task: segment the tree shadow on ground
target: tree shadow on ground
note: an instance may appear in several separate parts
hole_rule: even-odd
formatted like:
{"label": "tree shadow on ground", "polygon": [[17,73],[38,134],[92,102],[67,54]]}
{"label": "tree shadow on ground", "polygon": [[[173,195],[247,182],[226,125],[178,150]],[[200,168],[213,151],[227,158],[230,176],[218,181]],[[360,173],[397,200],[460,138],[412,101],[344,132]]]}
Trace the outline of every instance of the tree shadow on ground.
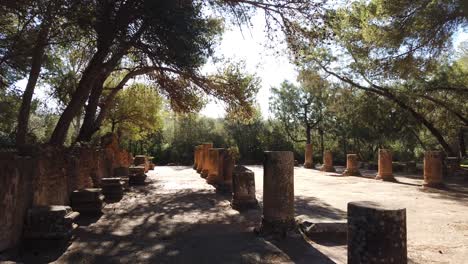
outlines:
{"label": "tree shadow on ground", "polygon": [[[55,260],[59,263],[288,263],[303,259],[305,263],[330,263],[327,257],[318,253],[312,254],[290,248],[284,252],[267,241],[254,235],[251,231],[251,227],[256,226],[260,221],[260,215],[259,211],[247,214],[240,214],[230,209],[229,202],[226,198],[210,190],[196,190],[188,189],[171,193],[152,194],[147,196],[142,193],[136,193],[136,197],[132,197],[132,202],[126,204],[126,199],[122,200],[118,208],[106,211],[99,221],[92,225],[80,227],[77,231],[77,238],[71,247],[61,256],[59,251],[56,256],[58,259],[45,258],[25,252],[22,259],[25,263],[43,263]],[[302,249],[307,245],[298,244]]]}
{"label": "tree shadow on ground", "polygon": [[295,209],[296,215],[306,215],[312,218],[316,219],[320,219],[339,220],[346,219],[347,215],[346,212],[336,208],[325,202],[319,199],[314,197],[302,196],[295,196]]}

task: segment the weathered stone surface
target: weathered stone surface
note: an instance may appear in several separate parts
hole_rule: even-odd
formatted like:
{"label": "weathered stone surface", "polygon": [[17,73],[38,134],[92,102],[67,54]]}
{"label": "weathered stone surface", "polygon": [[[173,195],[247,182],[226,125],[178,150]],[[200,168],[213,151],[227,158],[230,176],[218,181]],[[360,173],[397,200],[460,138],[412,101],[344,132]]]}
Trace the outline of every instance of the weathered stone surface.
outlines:
{"label": "weathered stone surface", "polygon": [[208,176],[210,165],[211,167],[209,152],[210,149],[213,148],[213,144],[211,143],[204,143],[203,146],[203,156],[201,172],[201,176],[202,178],[206,178]]}
{"label": "weathered stone surface", "polygon": [[264,154],[264,177],[263,214],[262,221],[259,233],[264,235],[285,236],[288,232],[293,230],[295,226],[294,213],[294,157],[292,152],[288,151],[266,151]]}
{"label": "weathered stone surface", "polygon": [[443,172],[442,153],[439,151],[426,151],[424,157],[424,181],[423,186],[426,187],[439,188],[444,186],[443,181]]}
{"label": "weathered stone surface", "polygon": [[197,167],[196,169],[197,173],[201,174],[203,168],[204,158],[205,158],[204,147],[203,145],[199,145],[199,151],[198,158]]}
{"label": "weathered stone surface", "polygon": [[233,195],[231,203],[231,206],[235,209],[240,211],[249,209],[253,209],[258,208],[258,202],[255,195],[255,177],[253,172],[243,166],[237,166],[234,168],[232,181],[233,183]]}
{"label": "weathered stone surface", "polygon": [[217,185],[223,183],[224,177],[223,173],[224,163],[224,156],[226,152],[226,149],[220,148],[213,148],[209,150],[210,161],[210,165],[208,173],[206,180],[208,184]]}
{"label": "weathered stone surface", "polygon": [[8,153],[0,153],[0,240],[0,252],[15,247],[19,242],[23,229],[23,225],[27,210],[32,204],[33,187],[32,182],[34,174],[34,168],[35,160],[31,157],[19,157],[16,152],[10,152]]}
{"label": "weathered stone surface", "polygon": [[377,179],[385,181],[396,181],[395,177],[394,179],[392,168],[393,168],[392,161],[392,153],[390,150],[386,149],[379,149],[378,158],[378,172],[376,178]]}
{"label": "weathered stone surface", "polygon": [[145,174],[145,170],[144,166],[130,166],[129,169],[129,175],[136,174]]}
{"label": "weathered stone surface", "polygon": [[104,197],[100,188],[92,188],[88,189],[78,190],[72,192],[70,200],[71,200],[71,206],[73,210],[78,212],[82,214],[100,214],[103,206],[103,201]]}
{"label": "weathered stone surface", "polygon": [[228,150],[224,153],[223,168],[223,176],[221,182],[218,183],[216,187],[219,192],[226,193],[232,193],[233,179],[233,173],[235,164],[235,160],[232,154]]}
{"label": "weathered stone surface", "polygon": [[73,187],[70,177],[67,177],[67,172],[69,172],[69,157],[66,149],[47,146],[42,148],[35,158],[36,163],[33,165],[35,169],[35,174],[33,180],[34,189],[33,200],[33,205],[36,206],[59,205],[67,204],[69,200],[69,193]]}
{"label": "weathered stone surface", "polygon": [[136,155],[134,159],[134,165],[137,166],[143,166],[145,170],[144,173],[148,172],[149,168],[149,164],[148,157],[144,155]]}
{"label": "weathered stone surface", "polygon": [[323,156],[323,165],[321,169],[322,171],[327,172],[334,172],[336,171],[334,167],[333,166],[333,155],[331,151],[324,151]]}
{"label": "weathered stone surface", "polygon": [[346,169],[343,173],[343,175],[348,176],[360,176],[361,174],[359,170],[358,158],[357,154],[347,154],[347,165]]}
{"label": "weathered stone surface", "polygon": [[144,166],[130,166],[129,169],[130,174],[129,175],[129,185],[144,185],[147,177],[146,173],[145,175],[145,170]]}
{"label": "weathered stone surface", "polygon": [[306,144],[305,149],[305,157],[304,168],[312,168],[314,167],[313,160],[313,153],[312,144]]}
{"label": "weathered stone surface", "polygon": [[79,215],[79,213],[75,212],[68,206],[42,206],[29,209],[27,214],[24,231],[24,237],[27,239],[63,239],[70,238],[74,229],[76,226],[73,222]]}
{"label": "weathered stone surface", "polygon": [[194,160],[193,169],[196,170],[197,170],[199,159],[200,146],[198,145],[194,147]]}
{"label": "weathered stone surface", "polygon": [[122,198],[123,194],[123,185],[121,181],[121,178],[103,178],[102,181],[102,192],[105,197],[105,200],[110,201],[114,201],[119,200]]}
{"label": "weathered stone surface", "polygon": [[372,202],[363,201],[361,202],[352,202],[348,203],[348,263],[352,264],[363,263],[407,263],[406,219],[406,208],[387,206]]}
{"label": "weathered stone surface", "polygon": [[304,215],[300,215],[295,218],[297,226],[301,229],[303,233],[307,235],[311,239],[331,239],[329,240],[338,239],[342,239],[346,238],[347,232],[347,220],[345,219],[340,220],[319,218],[315,218]]}

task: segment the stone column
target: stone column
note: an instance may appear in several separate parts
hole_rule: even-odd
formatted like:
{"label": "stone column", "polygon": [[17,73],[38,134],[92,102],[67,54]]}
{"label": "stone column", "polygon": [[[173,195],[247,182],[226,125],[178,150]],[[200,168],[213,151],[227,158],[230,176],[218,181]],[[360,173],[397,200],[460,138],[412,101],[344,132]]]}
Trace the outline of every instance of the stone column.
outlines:
{"label": "stone column", "polygon": [[347,165],[346,169],[343,173],[343,175],[348,176],[359,176],[361,175],[358,167],[358,158],[357,154],[347,154]]}
{"label": "stone column", "polygon": [[396,181],[396,180],[393,175],[392,170],[392,153],[390,150],[386,149],[379,149],[378,158],[378,173],[376,177],[376,179],[382,180],[385,181]]}
{"label": "stone column", "polygon": [[195,146],[194,151],[194,160],[193,169],[196,170],[197,168],[198,159],[199,151],[199,146]]}
{"label": "stone column", "polygon": [[212,148],[209,153],[210,157],[211,165],[209,169],[208,175],[206,179],[207,183],[210,184],[217,185],[223,182],[223,178],[224,178],[223,174],[224,162],[225,149],[221,148]]}
{"label": "stone column", "polygon": [[255,195],[255,179],[254,172],[248,169],[243,166],[236,166],[234,169],[232,181],[233,183],[233,197],[231,202],[231,206],[235,209],[240,211],[245,210],[258,208],[258,202]]}
{"label": "stone column", "polygon": [[204,160],[204,147],[203,145],[199,145],[199,150],[197,166],[196,171],[197,169],[197,173],[201,174]]}
{"label": "stone column", "polygon": [[313,168],[313,157],[312,144],[306,144],[305,149],[305,157],[304,168]]}
{"label": "stone column", "polygon": [[220,192],[225,193],[232,193],[233,177],[233,173],[235,164],[235,160],[230,152],[226,150],[224,154],[223,167],[223,174],[222,172],[223,177],[221,181],[217,186],[217,190]]}
{"label": "stone column", "polygon": [[373,263],[399,263],[403,264],[407,263],[406,215],[406,209],[401,207],[385,206],[377,203],[365,201],[353,202],[348,203],[348,237],[347,241],[348,251],[348,264]]}
{"label": "stone column", "polygon": [[442,153],[439,151],[426,151],[424,158],[424,180],[423,187],[429,187],[438,188],[443,187],[443,174]]}
{"label": "stone column", "polygon": [[213,148],[213,144],[211,143],[204,143],[203,146],[203,151],[202,149],[203,155],[201,169],[200,173],[202,178],[206,178],[208,175],[209,157],[209,149]]}
{"label": "stone column", "polygon": [[324,151],[323,156],[323,165],[321,170],[325,172],[334,172],[336,171],[334,167],[333,166],[333,159],[332,152],[330,151]]}
{"label": "stone column", "polygon": [[294,213],[294,157],[292,152],[288,151],[265,151],[263,167],[264,165],[263,208],[263,214],[262,221],[259,233],[267,235],[270,234],[274,235],[285,236],[289,230],[293,230],[295,226]]}

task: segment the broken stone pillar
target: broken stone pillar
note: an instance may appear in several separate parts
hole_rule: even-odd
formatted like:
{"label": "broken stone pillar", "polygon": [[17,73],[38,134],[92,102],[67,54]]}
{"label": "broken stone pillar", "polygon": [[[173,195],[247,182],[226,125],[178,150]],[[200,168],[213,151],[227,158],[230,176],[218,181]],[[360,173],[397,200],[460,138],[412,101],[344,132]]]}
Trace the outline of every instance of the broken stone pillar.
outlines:
{"label": "broken stone pillar", "polygon": [[348,203],[348,240],[347,244],[348,248],[348,264],[369,263],[407,263],[406,215],[406,209],[401,207],[385,206],[377,203],[364,201],[352,202]]}
{"label": "broken stone pillar", "polygon": [[121,199],[123,195],[123,185],[120,178],[103,178],[101,183],[102,187],[102,192],[105,197],[106,201],[117,201]]}
{"label": "broken stone pillar", "polygon": [[347,154],[347,165],[346,169],[343,173],[343,175],[348,176],[359,176],[361,175],[359,169],[358,162],[358,158],[357,154]]}
{"label": "broken stone pillar", "polygon": [[224,178],[223,174],[224,162],[224,157],[226,150],[227,149],[219,148],[213,148],[209,150],[211,165],[209,169],[208,175],[206,179],[207,183],[210,184],[217,185],[222,183]]}
{"label": "broken stone pillar", "polygon": [[386,149],[379,149],[378,158],[378,173],[376,177],[376,179],[382,180],[385,181],[396,181],[396,180],[393,175],[392,170],[392,153],[390,150]]}
{"label": "broken stone pillar", "polygon": [[272,235],[284,237],[290,231],[294,229],[295,225],[294,214],[294,159],[293,152],[287,151],[266,151],[264,154],[264,161],[263,165],[264,169],[263,203],[263,214],[261,226],[259,230],[259,234]]}
{"label": "broken stone pillar", "polygon": [[120,179],[121,183],[122,182],[124,190],[127,190],[129,187],[129,168],[127,167],[118,167],[114,169],[113,177],[121,178]]}
{"label": "broken stone pillar", "polygon": [[74,223],[75,219],[79,216],[79,212],[73,212],[69,206],[49,205],[51,206],[42,206],[34,207],[28,210],[23,234],[25,239],[30,240],[46,240],[67,239],[71,238],[73,230],[78,226]]}
{"label": "broken stone pillar", "polygon": [[137,166],[143,166],[145,170],[145,173],[147,173],[149,169],[149,162],[147,156],[143,155],[136,155],[134,159],[134,165]]}
{"label": "broken stone pillar", "polygon": [[234,168],[232,181],[233,183],[232,190],[233,188],[233,197],[231,203],[232,208],[240,211],[245,210],[258,208],[258,202],[255,195],[255,179],[254,172],[250,170],[243,166],[237,166]]}
{"label": "broken stone pillar", "polygon": [[305,157],[304,168],[313,168],[313,157],[312,148],[312,144],[306,144],[305,149]]}
{"label": "broken stone pillar", "polygon": [[147,177],[145,173],[145,167],[143,166],[130,166],[129,169],[129,184],[132,185],[144,185],[145,183],[146,177]]}
{"label": "broken stone pillar", "polygon": [[104,197],[100,188],[89,188],[88,189],[76,190],[72,192],[70,198],[71,206],[73,210],[78,212],[81,214],[100,214],[103,206]]}
{"label": "broken stone pillar", "polygon": [[334,172],[336,171],[334,167],[333,166],[333,159],[332,152],[330,151],[324,151],[323,156],[323,165],[321,171],[328,172]]}
{"label": "broken stone pillar", "polygon": [[424,181],[423,186],[426,187],[438,188],[443,187],[443,172],[442,153],[439,151],[426,151],[424,157]]}
{"label": "broken stone pillar", "polygon": [[211,163],[210,162],[209,150],[214,147],[212,143],[204,143],[203,146],[203,161],[201,173],[201,177],[203,178],[207,178],[207,176],[208,176]]}

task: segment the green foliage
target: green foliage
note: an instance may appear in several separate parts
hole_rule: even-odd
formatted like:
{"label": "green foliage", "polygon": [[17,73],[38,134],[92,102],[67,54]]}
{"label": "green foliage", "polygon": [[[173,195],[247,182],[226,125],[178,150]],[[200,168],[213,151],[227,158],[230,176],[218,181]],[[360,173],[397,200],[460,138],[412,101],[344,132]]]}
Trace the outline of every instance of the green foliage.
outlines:
{"label": "green foliage", "polygon": [[115,132],[127,140],[140,140],[145,138],[150,134],[161,129],[161,118],[160,113],[162,105],[162,100],[160,96],[154,88],[140,83],[135,83],[122,91],[118,94],[111,107],[107,118],[105,122],[107,128],[100,132],[103,133],[108,129],[112,132]]}

